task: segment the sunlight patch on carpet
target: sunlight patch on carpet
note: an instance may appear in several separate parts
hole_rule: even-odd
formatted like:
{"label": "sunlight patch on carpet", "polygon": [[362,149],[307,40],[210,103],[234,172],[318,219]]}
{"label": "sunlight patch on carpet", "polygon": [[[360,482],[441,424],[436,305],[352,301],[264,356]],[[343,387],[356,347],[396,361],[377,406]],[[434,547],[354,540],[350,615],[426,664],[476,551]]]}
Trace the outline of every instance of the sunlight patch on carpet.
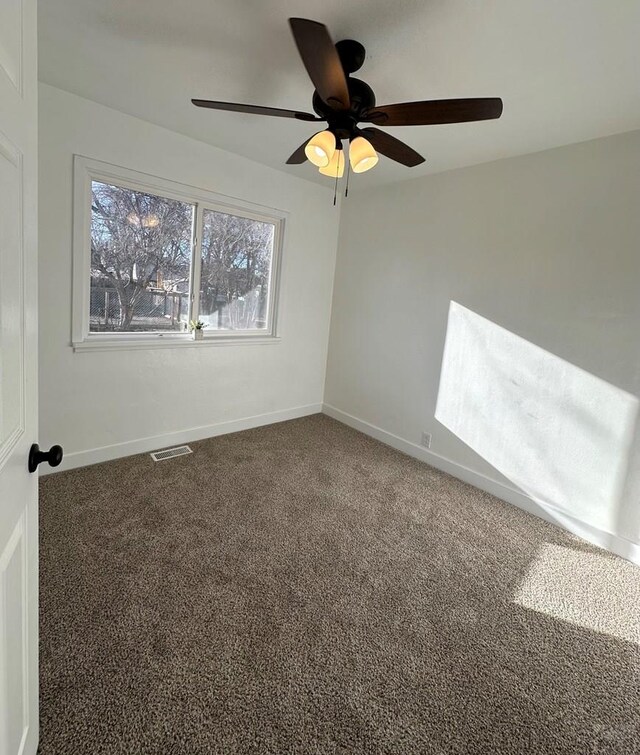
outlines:
{"label": "sunlight patch on carpet", "polygon": [[515,594],[514,601],[518,605],[579,626],[640,645],[640,570],[631,563],[614,559],[606,553],[598,553],[551,544],[544,544],[529,567]]}

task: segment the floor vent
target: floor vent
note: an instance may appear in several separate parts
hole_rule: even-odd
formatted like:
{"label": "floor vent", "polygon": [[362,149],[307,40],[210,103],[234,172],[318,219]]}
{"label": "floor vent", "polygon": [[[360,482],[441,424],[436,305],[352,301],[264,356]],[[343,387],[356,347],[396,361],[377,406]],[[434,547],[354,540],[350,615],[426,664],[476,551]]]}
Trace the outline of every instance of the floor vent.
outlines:
{"label": "floor vent", "polygon": [[152,453],[150,455],[154,461],[158,461],[193,453],[189,446],[184,445],[178,447],[167,449]]}

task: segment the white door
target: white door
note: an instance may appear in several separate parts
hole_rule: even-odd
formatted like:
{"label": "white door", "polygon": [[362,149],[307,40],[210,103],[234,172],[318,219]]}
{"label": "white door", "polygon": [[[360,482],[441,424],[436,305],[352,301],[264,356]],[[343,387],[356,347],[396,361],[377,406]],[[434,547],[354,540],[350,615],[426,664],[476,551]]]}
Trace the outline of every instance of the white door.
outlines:
{"label": "white door", "polygon": [[0,755],[32,754],[36,752],[38,737],[38,571],[37,567],[38,541],[37,474],[28,474],[27,463],[30,446],[37,438],[37,99],[36,0],[0,0]]}

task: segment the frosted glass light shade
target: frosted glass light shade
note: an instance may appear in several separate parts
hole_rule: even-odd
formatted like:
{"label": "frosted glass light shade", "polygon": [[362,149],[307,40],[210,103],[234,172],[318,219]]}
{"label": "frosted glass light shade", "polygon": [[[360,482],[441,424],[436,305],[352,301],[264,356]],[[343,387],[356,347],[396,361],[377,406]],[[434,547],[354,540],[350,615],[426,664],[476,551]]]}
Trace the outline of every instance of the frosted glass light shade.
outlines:
{"label": "frosted glass light shade", "polygon": [[344,149],[335,150],[335,151],[328,165],[324,167],[319,167],[319,172],[324,175],[334,178],[341,178],[344,172],[345,164]]}
{"label": "frosted glass light shade", "polygon": [[379,158],[373,147],[369,141],[362,137],[358,136],[350,142],[349,152],[349,156],[351,167],[354,173],[362,173],[374,167],[377,163]]}
{"label": "frosted glass light shade", "polygon": [[305,148],[305,154],[308,160],[313,164],[319,167],[326,167],[330,162],[336,149],[336,142],[335,137],[330,131],[326,130],[317,133],[310,139]]}

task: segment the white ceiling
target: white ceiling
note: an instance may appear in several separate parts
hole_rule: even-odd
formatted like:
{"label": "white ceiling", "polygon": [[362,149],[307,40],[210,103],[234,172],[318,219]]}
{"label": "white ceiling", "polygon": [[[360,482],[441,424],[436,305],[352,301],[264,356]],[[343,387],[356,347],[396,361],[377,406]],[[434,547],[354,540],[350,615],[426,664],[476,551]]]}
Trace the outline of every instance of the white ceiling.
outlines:
{"label": "white ceiling", "polygon": [[302,16],[326,23],[334,39],[355,38],[367,47],[367,60],[357,75],[373,87],[379,104],[433,98],[501,96],[505,102],[502,119],[477,123],[388,129],[427,157],[424,165],[409,170],[383,157],[375,169],[354,179],[366,187],[640,128],[640,0],[339,0],[314,3],[285,0],[39,0],[40,78],[45,82],[293,174],[327,183],[310,164],[284,166],[287,156],[314,131],[314,123],[197,109],[189,103],[192,96],[311,111],[311,87],[287,25],[288,16]]}

